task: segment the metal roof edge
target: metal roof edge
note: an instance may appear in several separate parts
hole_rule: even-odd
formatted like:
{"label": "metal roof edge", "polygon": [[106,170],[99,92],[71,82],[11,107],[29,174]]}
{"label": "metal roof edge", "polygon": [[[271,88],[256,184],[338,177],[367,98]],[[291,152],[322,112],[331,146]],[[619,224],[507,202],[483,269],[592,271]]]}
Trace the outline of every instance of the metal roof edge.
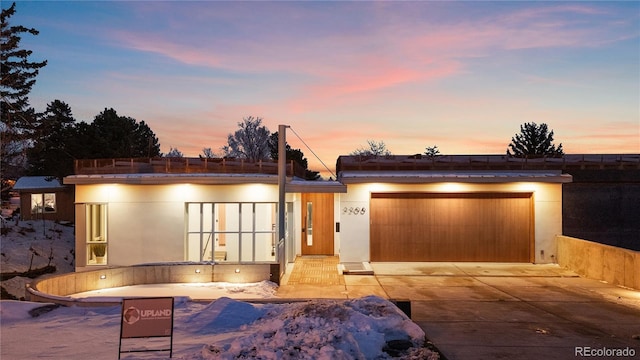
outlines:
{"label": "metal roof edge", "polygon": [[285,188],[286,193],[347,193],[347,186],[337,181],[297,181],[295,180],[290,182],[286,183]]}

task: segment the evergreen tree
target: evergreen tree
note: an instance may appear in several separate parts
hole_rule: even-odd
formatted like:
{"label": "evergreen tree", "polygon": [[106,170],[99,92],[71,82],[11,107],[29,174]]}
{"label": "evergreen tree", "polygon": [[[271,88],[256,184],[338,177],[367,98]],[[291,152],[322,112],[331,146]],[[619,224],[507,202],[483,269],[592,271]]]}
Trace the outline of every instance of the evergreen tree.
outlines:
{"label": "evergreen tree", "polygon": [[95,117],[90,130],[84,135],[92,137],[91,151],[88,158],[125,158],[148,157],[156,157],[161,155],[159,142],[156,136],[144,121],[138,122],[131,117],[119,116],[113,108],[106,109]]}
{"label": "evergreen tree", "polygon": [[28,96],[35,82],[40,69],[47,65],[47,61],[36,62],[30,60],[31,50],[23,49],[20,43],[23,34],[37,35],[39,32],[35,29],[17,25],[10,26],[9,19],[16,13],[16,5],[14,2],[10,7],[1,11],[0,18],[0,116],[1,120],[0,131],[0,153],[2,173],[2,177],[18,177],[25,168],[26,160],[26,150],[31,144],[31,139],[34,130],[35,112],[29,105],[29,100]]}
{"label": "evergreen tree", "polygon": [[553,143],[553,138],[554,134],[553,130],[549,131],[547,124],[543,123],[539,125],[533,122],[520,125],[520,133],[516,134],[512,138],[511,142],[508,146],[507,153],[509,156],[520,157],[553,156],[563,156],[562,143],[557,148]]}
{"label": "evergreen tree", "polygon": [[[287,161],[294,161],[304,168],[305,172],[305,180],[318,180],[320,177],[319,172],[308,170],[308,162],[303,152],[299,149],[294,149],[287,143],[285,147]],[[278,159],[279,135],[277,131],[270,136],[269,145],[271,157],[272,159],[277,161]]]}
{"label": "evergreen tree", "polygon": [[29,172],[33,175],[48,175],[55,176],[60,179],[73,173],[73,156],[69,151],[67,144],[72,141],[73,129],[75,122],[70,107],[65,103],[59,100],[56,100],[47,105],[46,111],[38,117],[38,120],[35,125],[35,130],[33,146],[28,151]]}

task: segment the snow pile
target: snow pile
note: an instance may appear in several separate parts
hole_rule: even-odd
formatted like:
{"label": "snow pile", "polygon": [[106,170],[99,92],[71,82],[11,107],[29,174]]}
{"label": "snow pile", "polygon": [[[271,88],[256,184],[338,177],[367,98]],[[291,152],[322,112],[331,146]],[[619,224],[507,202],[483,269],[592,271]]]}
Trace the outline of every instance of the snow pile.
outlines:
{"label": "snow pile", "polygon": [[[263,315],[261,310],[249,304],[239,302],[229,299],[221,299],[211,304],[209,308],[187,320],[189,327],[195,334],[215,332],[222,329],[227,333],[235,326],[245,334],[208,343],[200,353],[182,357],[191,360],[254,358],[263,359],[382,359],[400,356],[405,359],[427,359],[432,353],[424,347],[425,333],[395,306],[386,300],[375,296],[371,296],[360,299],[340,301],[334,300],[317,300],[301,303],[274,305]],[[227,315],[223,318],[223,309],[242,314],[242,318]]]}

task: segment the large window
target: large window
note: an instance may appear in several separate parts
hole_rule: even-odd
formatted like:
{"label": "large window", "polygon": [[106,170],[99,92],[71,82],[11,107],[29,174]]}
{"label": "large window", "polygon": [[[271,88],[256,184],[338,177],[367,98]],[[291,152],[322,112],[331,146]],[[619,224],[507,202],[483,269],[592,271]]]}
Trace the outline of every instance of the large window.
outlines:
{"label": "large window", "polygon": [[107,204],[86,204],[86,239],[87,265],[105,265],[107,261],[108,240],[107,235]]}
{"label": "large window", "polygon": [[275,261],[277,222],[277,203],[186,203],[187,226],[186,243],[186,256],[188,261],[243,262],[268,262]]}
{"label": "large window", "polygon": [[31,195],[31,214],[44,213],[52,213],[56,212],[56,198],[55,193],[35,193]]}

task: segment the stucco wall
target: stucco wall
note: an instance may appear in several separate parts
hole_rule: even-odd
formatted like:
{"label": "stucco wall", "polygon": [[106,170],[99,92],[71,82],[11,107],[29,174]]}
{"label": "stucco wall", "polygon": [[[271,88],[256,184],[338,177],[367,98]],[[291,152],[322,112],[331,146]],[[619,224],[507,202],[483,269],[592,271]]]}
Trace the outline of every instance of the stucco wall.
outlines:
{"label": "stucco wall", "polygon": [[[480,184],[450,183],[418,184],[349,184],[347,194],[340,194],[340,202],[339,221],[341,225],[340,232],[340,257],[342,262],[352,262],[369,261],[370,252],[369,243],[370,234],[369,230],[370,224],[370,193],[375,192],[476,192],[533,192],[535,228],[535,263],[551,263],[556,262],[556,235],[562,234],[562,185],[549,183],[526,183]],[[357,214],[350,211],[351,207],[361,209]]]}
{"label": "stucco wall", "polygon": [[[124,266],[152,262],[172,262],[185,260],[185,202],[278,202],[278,185],[249,184],[245,185],[227,185],[211,186],[187,184],[165,185],[137,185],[109,184],[107,185],[78,185],[76,189],[76,204],[93,203],[106,203],[108,211],[108,258],[106,266]],[[82,225],[77,233],[76,246],[78,254],[77,270],[82,271],[96,266],[83,267],[86,247]],[[83,207],[79,206],[76,212],[76,223],[80,224],[84,223]]]}

